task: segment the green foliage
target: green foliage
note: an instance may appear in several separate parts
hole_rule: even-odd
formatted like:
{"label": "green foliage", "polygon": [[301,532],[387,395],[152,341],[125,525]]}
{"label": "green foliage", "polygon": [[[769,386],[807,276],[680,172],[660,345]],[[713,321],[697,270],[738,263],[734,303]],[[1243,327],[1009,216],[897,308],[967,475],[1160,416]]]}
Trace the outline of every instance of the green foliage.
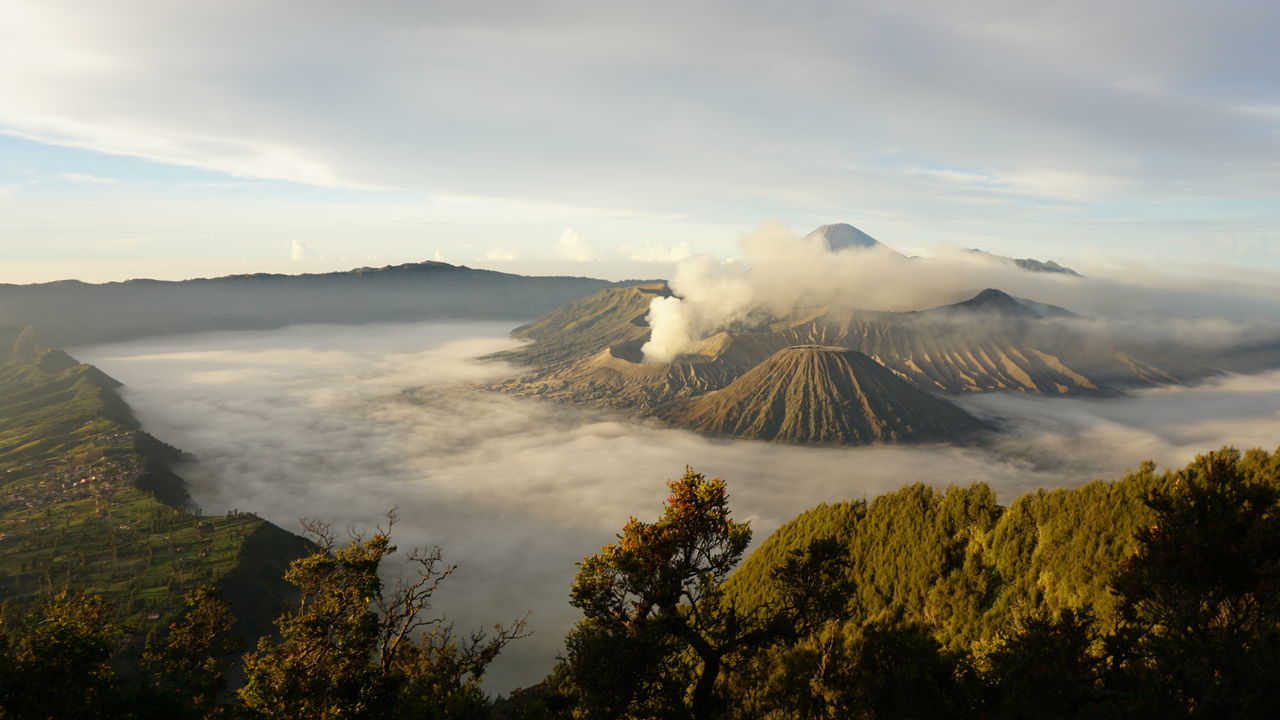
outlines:
{"label": "green foliage", "polygon": [[768,582],[768,574],[789,551],[799,549],[816,537],[831,537],[848,547],[848,583],[854,589],[848,598],[848,618],[865,622],[885,612],[901,613],[906,620],[935,626],[941,640],[950,647],[963,647],[982,634],[985,612],[994,593],[994,576],[986,561],[986,537],[1003,513],[988,485],[976,484],[968,488],[950,487],[944,494],[920,483],[876,498],[870,505],[860,502],[818,506],[776,531],[731,579],[730,586],[744,604],[778,603],[777,585]]}
{"label": "green foliage", "polygon": [[151,638],[141,656],[141,664],[146,681],[140,693],[143,707],[163,707],[165,718],[211,718],[225,715],[227,708],[219,702],[226,689],[226,657],[243,649],[243,639],[234,634],[234,621],[228,604],[217,589],[209,586],[202,586],[186,593],[183,597],[187,607],[182,619],[170,625],[167,633]]}
{"label": "green foliage", "polygon": [[[384,560],[397,551],[389,539],[393,515],[387,528],[339,547],[327,526],[314,522],[306,525],[319,542],[320,551],[291,563],[285,578],[301,590],[298,607],[277,619],[281,639],[261,638],[256,651],[245,656],[246,684],[238,690],[239,699],[252,716],[272,720],[346,720],[429,716],[462,720],[481,716],[488,701],[477,684],[487,665],[508,642],[523,635],[523,620],[506,627],[498,626],[492,639],[478,632],[462,642],[442,620],[423,617],[439,584],[453,572],[453,566],[443,566],[438,552],[410,555],[418,570],[417,576],[396,589],[386,589],[378,572]],[[412,633],[425,628],[417,639]]]}
{"label": "green foliage", "polygon": [[1145,503],[1154,513],[1154,523],[1138,532],[1139,548],[1115,576],[1112,584],[1121,597],[1123,628],[1111,645],[1123,664],[1119,673],[1133,683],[1146,684],[1168,704],[1196,717],[1256,716],[1280,706],[1280,488],[1273,458],[1254,451],[1245,463],[1237,450],[1225,449],[1197,457],[1188,467],[1176,473],[1168,487],[1151,492]]}
{"label": "green foliage", "polygon": [[1004,510],[984,485],[941,492],[917,484],[873,500],[818,506],[776,531],[728,581],[727,600],[746,610],[783,602],[789,585],[770,582],[785,557],[816,537],[829,537],[848,550],[842,622],[794,639],[784,638],[739,661],[720,689],[724,705],[734,717],[1090,717],[1257,716],[1280,701],[1280,453],[1222,450],[1199,458],[1183,470],[1158,474],[1150,462],[1117,481],[1025,495]]}
{"label": "green foliage", "polygon": [[1096,651],[1098,640],[1093,618],[1086,613],[1064,610],[1054,617],[1039,614],[1016,618],[1009,631],[977,648],[972,659],[985,689],[983,700],[983,717],[1004,719],[1025,718],[1065,719],[1098,717],[1103,711],[1103,697],[1100,677],[1103,660]]}
{"label": "green foliage", "polygon": [[1008,624],[1020,608],[1053,614],[1065,609],[1089,608],[1103,627],[1114,627],[1117,620],[1117,599],[1108,588],[1109,575],[1137,548],[1136,532],[1150,523],[1152,513],[1142,501],[1146,494],[1168,482],[1167,474],[1156,474],[1154,464],[1148,462],[1116,482],[1095,481],[1077,488],[1033,492],[1015,499],[990,535],[991,563],[1001,582],[1001,591],[989,615],[992,628]]}
{"label": "green foliage", "polygon": [[[201,584],[217,584],[238,597],[248,595],[232,585],[252,585],[255,595],[272,597],[281,583],[278,571],[297,550],[297,542],[280,542],[248,559],[241,551],[254,536],[276,529],[253,515],[235,513],[222,517],[204,517],[160,501],[181,502],[186,496],[180,480],[165,469],[179,454],[141,431],[115,389],[119,384],[91,366],[80,364],[61,351],[45,347],[30,329],[0,333],[0,377],[0,593],[22,607],[30,607],[56,588],[76,587],[104,597],[118,626],[132,630],[131,641],[139,646],[146,635],[174,620],[183,611],[182,592]],[[280,609],[279,604],[239,609],[246,625],[264,627]],[[261,572],[239,572],[246,561],[264,566]]]}
{"label": "green foliage", "polygon": [[[723,581],[742,556],[751,536],[748,524],[733,521],[727,505],[727,490],[723,479],[710,480],[688,468],[683,477],[668,484],[670,492],[659,520],[650,524],[631,517],[614,543],[579,563],[579,572],[571,590],[571,604],[582,609],[587,621],[580,625],[569,645],[569,666],[587,703],[608,710],[601,715],[613,715],[635,705],[640,717],[677,714],[700,718],[711,712],[712,692],[723,658],[759,630],[752,617],[742,615],[723,598]],[[695,653],[698,679],[688,706],[672,691],[670,671],[681,665],[677,657],[685,651]],[[594,672],[593,665],[601,654],[627,654],[635,658],[625,667],[610,670],[606,686],[586,676]]]}
{"label": "green foliage", "polygon": [[[303,590],[298,607],[279,618],[280,640],[261,639],[257,651],[244,656],[246,683],[233,698],[226,693],[226,662],[241,646],[228,605],[213,587],[201,587],[187,593],[184,617],[149,640],[135,669],[121,653],[124,633],[109,620],[114,611],[102,597],[64,591],[42,602],[24,621],[3,614],[0,626],[0,718],[108,718],[129,720],[247,718],[286,718],[290,720],[373,718],[396,720],[427,717],[445,720],[480,720],[489,716],[489,702],[478,683],[485,669],[507,643],[523,635],[524,621],[497,628],[492,638],[480,631],[459,639],[442,620],[422,617],[438,585],[453,569],[440,565],[439,553],[414,556],[423,574],[388,592],[377,574],[383,558],[395,552],[387,531],[337,547],[329,534],[322,535],[322,550],[293,563],[287,576]],[[410,634],[425,627],[418,638]]]}
{"label": "green foliage", "polygon": [[844,603],[844,553],[838,542],[820,539],[787,555],[786,560],[773,570],[770,580],[777,588],[777,601],[746,609],[726,593],[725,580],[744,553],[751,536],[748,524],[732,521],[724,480],[710,479],[688,468],[680,479],[668,483],[671,492],[657,521],[649,524],[631,517],[614,543],[580,562],[570,601],[586,615],[567,641],[569,681],[580,698],[580,713],[586,717],[687,717],[700,720],[718,715],[724,703],[716,688],[721,675],[781,638],[798,636],[840,610]]}
{"label": "green foliage", "polygon": [[110,718],[117,711],[119,680],[109,662],[121,635],[121,629],[109,622],[111,607],[99,596],[64,590],[46,598],[20,623],[7,621],[2,633],[8,647],[0,668],[0,717],[27,718]]}
{"label": "green foliage", "polygon": [[394,549],[385,533],[378,533],[366,540],[358,541],[341,548],[325,547],[323,551],[293,562],[284,578],[301,591],[300,607],[277,620],[282,640],[260,639],[257,651],[245,656],[246,685],[238,691],[243,703],[261,717],[273,719],[312,718],[319,720],[374,717],[393,695],[392,683],[371,660],[379,640],[379,622],[370,605],[383,588],[377,573],[382,558]]}

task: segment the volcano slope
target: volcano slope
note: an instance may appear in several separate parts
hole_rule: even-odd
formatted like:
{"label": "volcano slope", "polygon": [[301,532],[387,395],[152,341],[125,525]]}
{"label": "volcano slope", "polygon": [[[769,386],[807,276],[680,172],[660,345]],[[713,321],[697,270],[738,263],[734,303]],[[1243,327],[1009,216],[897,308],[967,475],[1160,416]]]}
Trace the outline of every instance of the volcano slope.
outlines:
{"label": "volcano slope", "polygon": [[[994,288],[985,290],[962,302],[913,312],[885,312],[840,308],[811,308],[786,319],[732,328],[702,340],[698,347],[668,363],[645,362],[641,348],[651,334],[646,318],[652,299],[672,295],[665,283],[607,289],[563,307],[512,333],[532,343],[497,357],[530,368],[523,374],[497,385],[496,389],[522,395],[627,410],[707,432],[806,443],[900,441],[910,436],[952,439],[976,422],[970,418],[925,432],[926,423],[912,422],[913,433],[875,433],[818,430],[830,423],[815,421],[804,431],[774,432],[762,428],[786,425],[787,403],[744,407],[742,398],[760,398],[768,394],[737,387],[737,419],[711,420],[713,403],[728,403],[721,394],[700,403],[685,402],[727,388],[786,347],[817,346],[856,351],[917,392],[957,395],[974,392],[1010,391],[1057,396],[1111,396],[1136,388],[1193,382],[1216,371],[1138,344],[1120,345],[1088,333],[1083,319],[1062,308],[1014,297]],[[861,405],[858,393],[846,397],[833,391],[825,400],[847,409]],[[890,392],[886,383],[872,384],[861,396]]]}
{"label": "volcano slope", "polygon": [[814,444],[855,444],[944,440],[958,438],[985,427],[983,423],[953,404],[910,385],[865,354],[844,348],[807,345],[781,349],[722,389],[666,404],[653,412],[655,416],[674,425],[718,435]]}

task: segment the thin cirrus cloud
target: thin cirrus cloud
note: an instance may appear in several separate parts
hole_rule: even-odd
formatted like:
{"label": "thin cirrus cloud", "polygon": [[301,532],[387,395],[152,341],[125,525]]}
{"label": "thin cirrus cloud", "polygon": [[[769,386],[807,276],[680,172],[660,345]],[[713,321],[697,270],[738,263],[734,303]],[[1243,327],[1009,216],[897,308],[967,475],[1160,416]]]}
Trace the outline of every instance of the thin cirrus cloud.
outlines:
{"label": "thin cirrus cloud", "polygon": [[[1279,179],[1274,113],[1280,69],[1268,32],[1280,18],[1274,3],[1233,2],[1231,11],[1153,1],[1042,6],[990,1],[957,5],[933,1],[785,6],[768,3],[618,4],[386,2],[357,7],[337,2],[216,3],[199,6],[144,0],[98,5],[44,0],[6,3],[1,24],[0,131],[36,140],[261,178],[368,191],[410,189],[465,198],[510,198],[533,204],[622,209],[648,217],[692,217],[722,227],[779,215],[799,224],[845,219],[847,209],[867,207],[905,218],[868,229],[903,236],[902,244],[967,232],[1065,245],[1060,211],[1086,211],[1077,235],[1100,229],[1124,235],[1151,218],[1141,204],[1177,200],[1172,216],[1192,215],[1209,225],[1196,233],[1273,231],[1276,213],[1262,205]],[[675,220],[667,243],[693,240],[691,227]]]}

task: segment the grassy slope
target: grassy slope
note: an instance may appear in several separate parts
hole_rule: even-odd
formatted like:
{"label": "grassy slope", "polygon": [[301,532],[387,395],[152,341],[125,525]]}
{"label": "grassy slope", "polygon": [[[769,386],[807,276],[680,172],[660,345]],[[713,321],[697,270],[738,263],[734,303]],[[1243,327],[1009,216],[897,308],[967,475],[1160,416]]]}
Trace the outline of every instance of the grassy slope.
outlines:
{"label": "grassy slope", "polygon": [[180,480],[166,469],[178,452],[142,432],[115,390],[117,383],[94,367],[78,363],[60,350],[43,347],[30,331],[0,331],[0,365],[0,597],[22,605],[51,588],[82,587],[114,602],[118,620],[144,633],[171,620],[180,611],[182,589],[198,584],[217,583],[236,604],[244,632],[268,631],[284,591],[280,575],[287,561],[305,551],[304,541],[250,514],[202,518],[160,501],[160,497],[179,504],[186,496]]}

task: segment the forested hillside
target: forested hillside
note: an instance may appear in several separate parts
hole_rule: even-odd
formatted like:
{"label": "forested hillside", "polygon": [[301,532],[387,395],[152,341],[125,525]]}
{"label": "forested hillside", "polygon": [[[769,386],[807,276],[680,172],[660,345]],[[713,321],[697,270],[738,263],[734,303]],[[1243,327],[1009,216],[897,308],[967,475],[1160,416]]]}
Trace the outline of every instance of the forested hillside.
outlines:
{"label": "forested hillside", "polygon": [[188,499],[183,482],[168,469],[180,452],[143,432],[116,390],[118,383],[90,365],[81,364],[59,349],[51,348],[31,328],[0,330],[0,517],[0,596],[20,608],[67,587],[102,595],[113,608],[112,620],[135,629],[138,638],[166,625],[181,612],[183,590],[203,584],[218,585],[233,604],[244,633],[265,633],[290,593],[280,578],[289,560],[308,551],[304,541],[248,513],[204,517],[185,509]]}
{"label": "forested hillside", "polygon": [[568,638],[565,660],[542,686],[518,694],[501,707],[511,717],[744,718],[1077,718],[1264,717],[1280,703],[1280,453],[1223,449],[1200,457],[1183,469],[1158,473],[1149,462],[1118,480],[1023,495],[1004,508],[985,484],[942,490],[916,484],[874,499],[816,506],[779,529],[733,572],[751,535],[747,524],[731,519],[726,484],[689,471],[676,482],[657,522],[630,520],[614,543],[582,561],[571,595],[584,617]]}
{"label": "forested hillside", "polygon": [[[1167,488],[1174,480],[1172,473],[1156,473],[1153,465],[1147,464],[1115,481],[1095,481],[1076,488],[1035,491],[1016,498],[1007,508],[997,504],[994,492],[986,484],[940,489],[918,483],[872,499],[822,505],[807,511],[774,532],[742,565],[729,581],[730,593],[755,606],[771,601],[767,573],[791,552],[802,549],[815,538],[834,537],[850,549],[850,578],[855,588],[849,604],[850,617],[864,622],[886,612],[900,615],[906,621],[927,623],[944,645],[958,651],[1009,626],[1016,614],[1090,608],[1102,625],[1112,626],[1117,620],[1117,598],[1108,588],[1110,577],[1137,546],[1136,532],[1152,523],[1153,513],[1143,501],[1151,492]],[[1265,467],[1271,457],[1250,453],[1241,462]]]}

